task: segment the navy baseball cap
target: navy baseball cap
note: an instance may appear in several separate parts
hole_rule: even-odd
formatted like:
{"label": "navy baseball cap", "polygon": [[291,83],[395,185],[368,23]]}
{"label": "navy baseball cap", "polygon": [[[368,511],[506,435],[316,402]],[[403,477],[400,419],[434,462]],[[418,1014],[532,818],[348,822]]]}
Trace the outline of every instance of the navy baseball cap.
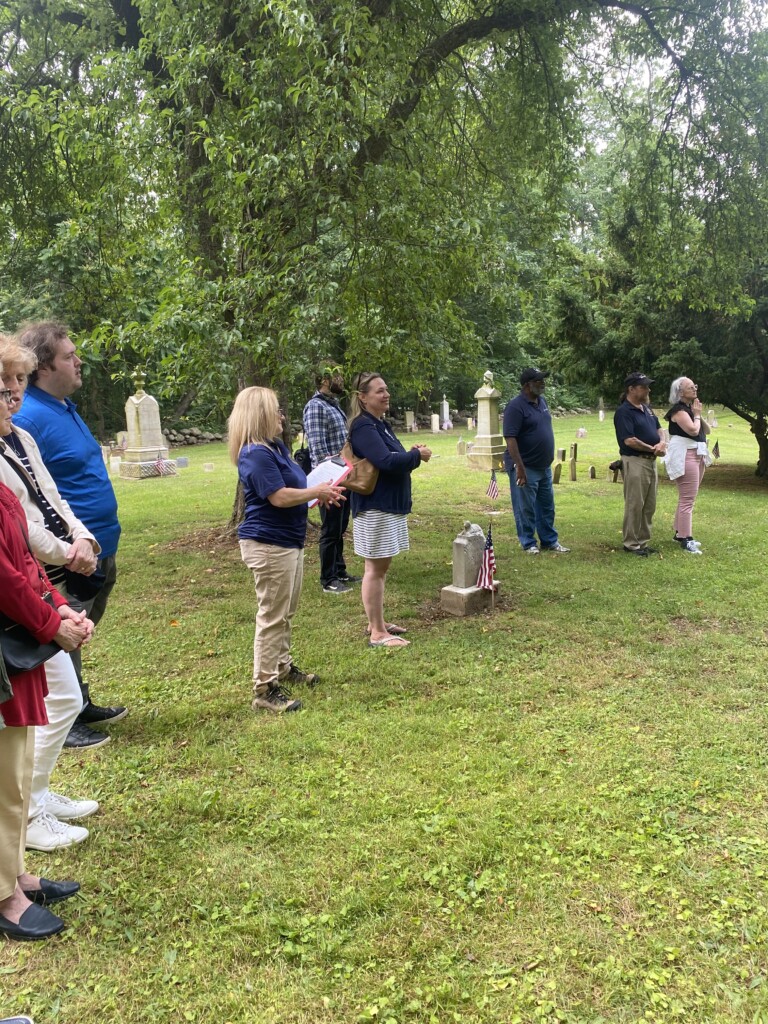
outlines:
{"label": "navy baseball cap", "polygon": [[547,374],[536,368],[527,368],[522,371],[520,378],[520,383],[522,387],[527,383],[533,381],[545,381]]}
{"label": "navy baseball cap", "polygon": [[625,388],[636,386],[646,386],[650,387],[655,381],[641,372],[637,371],[628,375],[624,383]]}

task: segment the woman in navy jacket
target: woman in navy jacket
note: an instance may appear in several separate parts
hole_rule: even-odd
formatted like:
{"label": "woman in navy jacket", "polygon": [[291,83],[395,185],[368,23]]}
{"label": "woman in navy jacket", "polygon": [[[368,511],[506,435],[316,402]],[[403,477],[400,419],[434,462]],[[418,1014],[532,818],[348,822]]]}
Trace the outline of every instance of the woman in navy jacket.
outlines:
{"label": "woman in navy jacket", "polygon": [[378,373],[361,373],[356,380],[350,409],[350,442],[355,455],[369,460],[379,471],[377,483],[371,495],[352,494],[351,505],[355,553],[365,559],[362,598],[368,621],[369,642],[371,646],[405,646],[409,642],[394,633],[403,632],[402,628],[385,624],[383,605],[386,575],[393,557],[409,548],[407,516],[411,509],[411,472],[423,462],[428,462],[432,453],[426,445],[415,445],[407,452],[384,417],[390,398],[386,383]]}
{"label": "woman in navy jacket", "polygon": [[238,530],[242,559],[253,572],[258,606],[254,641],[253,696],[252,707],[280,713],[301,709],[301,701],[291,698],[288,688],[293,682],[314,686],[319,680],[315,674],[303,672],[293,661],[291,650],[291,624],[297,609],[302,585],[304,549],[309,500],[336,504],[345,500],[341,488],[325,482],[308,488],[306,474],[293,460],[281,438],[282,422],[277,395],[268,388],[251,387],[239,392],[229,419],[228,440],[231,459],[237,467],[244,494],[245,514]]}

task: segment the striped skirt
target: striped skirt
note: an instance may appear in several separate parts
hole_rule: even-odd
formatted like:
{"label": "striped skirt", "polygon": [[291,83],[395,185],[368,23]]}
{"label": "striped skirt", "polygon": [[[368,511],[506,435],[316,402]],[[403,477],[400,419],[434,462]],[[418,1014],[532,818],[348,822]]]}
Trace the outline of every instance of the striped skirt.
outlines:
{"label": "striped skirt", "polygon": [[409,550],[409,541],[406,515],[388,513],[375,510],[370,510],[354,516],[353,529],[354,551],[356,555],[366,558],[386,558],[395,556],[401,552]]}

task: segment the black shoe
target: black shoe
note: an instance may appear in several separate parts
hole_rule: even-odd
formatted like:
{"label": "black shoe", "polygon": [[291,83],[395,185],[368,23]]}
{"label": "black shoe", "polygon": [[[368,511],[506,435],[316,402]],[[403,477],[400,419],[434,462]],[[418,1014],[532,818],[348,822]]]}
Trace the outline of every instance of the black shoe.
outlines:
{"label": "black shoe", "polygon": [[35,904],[46,906],[63,901],[75,895],[80,889],[80,884],[76,882],[59,882],[51,881],[40,877],[41,888],[37,890],[24,890],[24,895]]}
{"label": "black shoe", "polygon": [[329,583],[323,585],[323,593],[340,594],[351,591],[352,587],[345,582],[340,580],[334,580]]}
{"label": "black shoe", "polygon": [[32,941],[44,939],[56,934],[64,929],[65,923],[50,911],[36,904],[32,904],[21,916],[18,923],[12,922],[0,914],[0,934],[4,934],[10,938],[23,941]]}
{"label": "black shoe", "polygon": [[644,549],[648,555],[655,554],[659,553],[657,549],[650,547],[649,547],[644,548]]}
{"label": "black shoe", "polygon": [[287,675],[280,680],[280,684],[285,683],[290,685],[299,684],[306,685],[311,688],[316,686],[320,683],[320,679],[317,674],[304,672],[293,663]]}
{"label": "black shoe", "polygon": [[121,720],[127,716],[128,712],[127,708],[123,707],[104,707],[93,704],[89,699],[84,705],[76,720],[77,723],[88,725],[104,723],[113,723]]}
{"label": "black shoe", "polygon": [[337,578],[342,582],[348,584],[353,584],[362,582],[363,577],[353,575],[346,574]]}
{"label": "black shoe", "polygon": [[76,721],[72,726],[64,742],[64,748],[85,750],[98,748],[110,742],[110,737],[103,733],[93,730],[86,725]]}
{"label": "black shoe", "polygon": [[286,692],[278,686],[274,686],[266,692],[255,696],[252,705],[253,710],[263,709],[278,713],[298,711],[302,708],[302,704],[300,700],[291,698],[289,693]]}
{"label": "black shoe", "polygon": [[650,549],[646,548],[642,548],[634,549],[624,546],[623,550],[626,553],[641,557],[649,557]]}

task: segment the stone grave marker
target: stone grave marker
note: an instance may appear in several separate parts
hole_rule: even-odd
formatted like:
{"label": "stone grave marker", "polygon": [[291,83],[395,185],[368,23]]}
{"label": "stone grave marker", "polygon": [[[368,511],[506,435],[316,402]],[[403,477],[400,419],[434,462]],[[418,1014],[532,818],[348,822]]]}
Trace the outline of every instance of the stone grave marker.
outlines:
{"label": "stone grave marker", "polygon": [[476,584],[482,561],[485,544],[485,536],[482,529],[479,525],[465,521],[462,529],[453,542],[452,577],[452,584],[443,588],[441,592],[441,607],[447,613],[455,616],[462,617],[486,610],[492,604],[492,592],[478,587]]}

